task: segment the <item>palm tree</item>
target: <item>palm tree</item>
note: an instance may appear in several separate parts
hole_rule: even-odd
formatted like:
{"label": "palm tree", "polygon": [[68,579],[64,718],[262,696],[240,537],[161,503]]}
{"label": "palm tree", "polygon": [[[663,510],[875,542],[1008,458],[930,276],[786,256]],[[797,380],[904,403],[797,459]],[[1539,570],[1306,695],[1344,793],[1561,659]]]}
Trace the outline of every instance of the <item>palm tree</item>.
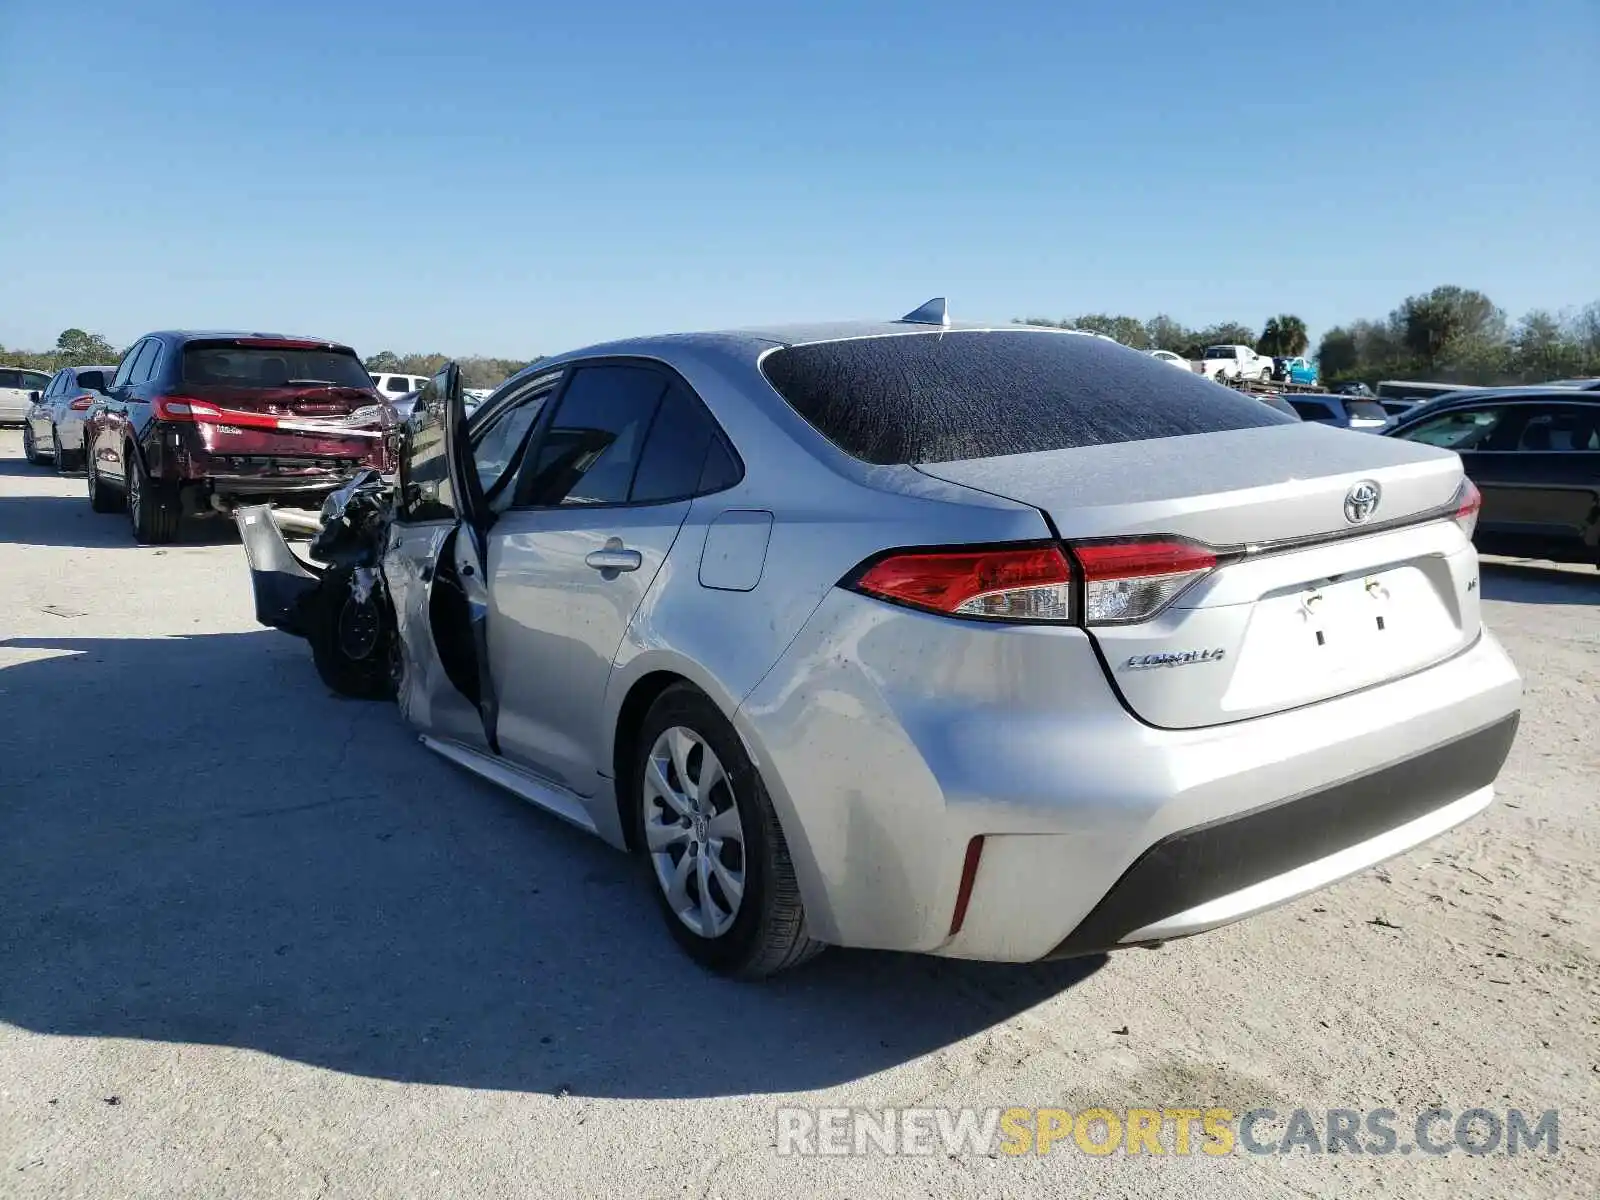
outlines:
{"label": "palm tree", "polygon": [[1303,319],[1291,314],[1281,314],[1267,320],[1256,349],[1260,353],[1273,356],[1298,356],[1304,354],[1309,344],[1307,329]]}

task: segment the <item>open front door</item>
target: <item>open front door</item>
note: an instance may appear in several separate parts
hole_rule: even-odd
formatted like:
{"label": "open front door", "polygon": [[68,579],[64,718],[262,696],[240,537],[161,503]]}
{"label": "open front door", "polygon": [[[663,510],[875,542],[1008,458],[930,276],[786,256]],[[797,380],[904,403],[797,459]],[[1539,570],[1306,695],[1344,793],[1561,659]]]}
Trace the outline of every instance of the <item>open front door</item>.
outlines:
{"label": "open front door", "polygon": [[456,501],[458,525],[449,541],[449,562],[439,564],[442,572],[452,574],[465,602],[466,640],[472,664],[462,663],[464,681],[472,683],[472,689],[456,684],[477,706],[488,748],[499,754],[497,734],[498,702],[488,656],[489,601],[486,539],[490,517],[471,449],[462,382],[458,365],[450,361],[437,377],[442,405],[445,450],[451,489]]}
{"label": "open front door", "polygon": [[424,734],[498,752],[497,725],[498,703],[487,655],[488,594],[485,561],[486,506],[472,456],[459,368],[451,362],[425,386],[405,432],[399,471],[396,520],[384,562],[385,576],[394,599],[405,662],[400,700],[403,715]]}

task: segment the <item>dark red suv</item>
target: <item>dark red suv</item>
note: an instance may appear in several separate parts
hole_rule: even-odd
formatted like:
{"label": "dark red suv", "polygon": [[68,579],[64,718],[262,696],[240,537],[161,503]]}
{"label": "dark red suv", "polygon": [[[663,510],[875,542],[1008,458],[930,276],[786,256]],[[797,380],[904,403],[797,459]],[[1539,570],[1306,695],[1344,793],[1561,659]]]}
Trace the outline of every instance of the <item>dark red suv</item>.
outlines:
{"label": "dark red suv", "polygon": [[351,348],[322,340],[258,333],[172,332],[148,333],[126,352],[105,394],[84,420],[84,458],[90,504],[99,513],[127,507],[138,542],[169,542],[175,536],[180,517],[228,511],[236,500],[318,509],[325,496],[365,468],[390,471],[396,417]]}

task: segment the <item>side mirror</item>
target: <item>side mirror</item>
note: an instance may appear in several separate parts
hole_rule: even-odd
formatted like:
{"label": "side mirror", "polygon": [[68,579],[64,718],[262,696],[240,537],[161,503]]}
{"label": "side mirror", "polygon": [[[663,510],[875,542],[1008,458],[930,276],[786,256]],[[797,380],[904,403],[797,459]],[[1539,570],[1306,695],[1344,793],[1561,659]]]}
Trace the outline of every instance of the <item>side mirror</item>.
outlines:
{"label": "side mirror", "polygon": [[37,404],[41,398],[41,392],[38,390],[31,390],[29,393],[30,402]]}

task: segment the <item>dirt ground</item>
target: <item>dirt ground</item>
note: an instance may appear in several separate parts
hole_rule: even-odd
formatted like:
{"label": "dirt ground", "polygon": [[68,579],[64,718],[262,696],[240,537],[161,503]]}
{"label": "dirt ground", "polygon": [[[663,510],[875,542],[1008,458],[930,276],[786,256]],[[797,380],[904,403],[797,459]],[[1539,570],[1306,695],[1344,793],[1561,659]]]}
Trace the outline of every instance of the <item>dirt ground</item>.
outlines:
{"label": "dirt ground", "polygon": [[[1600,1160],[1600,572],[1494,562],[1483,569],[1487,619],[1526,675],[1524,720],[1492,810],[1432,844],[1288,907],[1197,939],[1087,962],[1003,967],[835,951],[782,981],[755,987],[708,978],[676,952],[628,859],[430,756],[387,706],[337,700],[318,684],[303,644],[254,625],[242,549],[225,525],[161,550],[133,546],[124,518],[91,514],[79,478],[23,464],[15,430],[0,442],[0,1191],[5,1197],[634,1197],[1400,1196],[1570,1197],[1596,1194]],[[1402,1135],[1426,1108],[1559,1111],[1559,1152],[1408,1154],[1085,1154],[1066,1139],[1046,1155],[779,1157],[775,1125],[778,1106],[1172,1107],[1395,1110]]]}

